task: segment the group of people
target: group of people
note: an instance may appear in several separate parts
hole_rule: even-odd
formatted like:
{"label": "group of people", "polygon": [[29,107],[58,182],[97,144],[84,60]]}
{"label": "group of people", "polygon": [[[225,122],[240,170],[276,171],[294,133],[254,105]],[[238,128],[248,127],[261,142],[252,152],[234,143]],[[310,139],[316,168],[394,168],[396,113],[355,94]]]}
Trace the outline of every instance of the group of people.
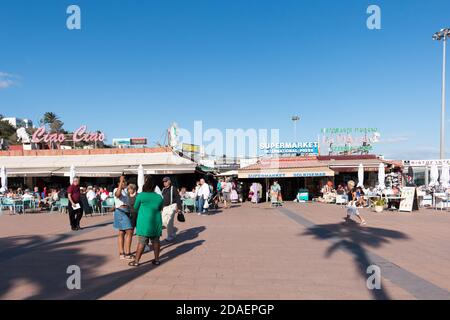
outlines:
{"label": "group of people", "polygon": [[[152,263],[159,266],[160,241],[163,225],[167,230],[167,235],[166,242],[173,242],[176,236],[176,230],[174,226],[175,215],[180,214],[182,208],[181,199],[178,190],[173,186],[169,177],[164,177],[163,182],[164,186],[162,190],[157,186],[152,176],[146,176],[142,190],[139,194],[135,184],[128,184],[124,176],[121,176],[117,186],[113,191],[114,203],[114,221],[113,226],[118,232],[118,244],[119,258],[122,260],[129,260],[129,266],[139,266],[141,257],[149,243],[151,241],[155,257]],[[81,229],[80,224],[83,213],[81,198],[81,190],[78,178],[74,178],[72,183],[67,190],[69,202],[68,206],[70,223],[72,230],[76,231]],[[135,233],[138,240],[135,256],[131,252],[132,240]]]}
{"label": "group of people", "polygon": [[60,199],[60,190],[56,188],[52,188],[48,189],[45,187],[41,193],[38,187],[34,187],[33,190],[27,189],[18,188],[14,190],[10,188],[2,195],[7,199],[28,201],[29,202],[33,201],[36,205],[37,208],[46,209],[50,209],[52,205]]}

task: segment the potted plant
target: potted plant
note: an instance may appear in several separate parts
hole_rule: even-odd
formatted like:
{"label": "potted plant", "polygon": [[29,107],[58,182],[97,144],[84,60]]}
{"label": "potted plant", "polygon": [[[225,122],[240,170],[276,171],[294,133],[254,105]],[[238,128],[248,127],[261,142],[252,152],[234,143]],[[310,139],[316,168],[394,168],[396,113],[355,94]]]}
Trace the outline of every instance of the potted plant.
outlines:
{"label": "potted plant", "polygon": [[380,197],[376,200],[374,202],[375,211],[378,213],[382,212],[384,209],[385,204],[386,206],[386,199]]}

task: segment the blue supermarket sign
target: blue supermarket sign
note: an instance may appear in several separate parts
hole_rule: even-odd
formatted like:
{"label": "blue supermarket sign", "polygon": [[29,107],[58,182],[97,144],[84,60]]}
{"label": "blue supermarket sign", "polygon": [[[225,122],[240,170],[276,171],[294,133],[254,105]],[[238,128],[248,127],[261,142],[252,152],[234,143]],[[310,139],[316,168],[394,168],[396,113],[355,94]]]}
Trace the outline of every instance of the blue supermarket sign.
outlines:
{"label": "blue supermarket sign", "polygon": [[296,154],[319,155],[319,142],[283,142],[279,143],[260,143],[260,150],[268,154]]}

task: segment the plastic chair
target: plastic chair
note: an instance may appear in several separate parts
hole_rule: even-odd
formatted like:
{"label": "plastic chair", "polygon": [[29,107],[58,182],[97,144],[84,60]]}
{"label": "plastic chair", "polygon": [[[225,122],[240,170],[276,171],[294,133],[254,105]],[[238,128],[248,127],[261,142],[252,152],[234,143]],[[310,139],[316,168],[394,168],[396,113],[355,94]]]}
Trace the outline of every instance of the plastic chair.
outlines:
{"label": "plastic chair", "polygon": [[3,198],[0,206],[2,210],[5,209],[12,211],[13,211],[13,209],[14,203],[12,199],[7,198]]}
{"label": "plastic chair", "polygon": [[196,203],[195,199],[189,198],[183,200],[183,211],[187,210],[186,209],[186,207],[191,207],[195,208],[193,210],[194,213],[196,210]]}
{"label": "plastic chair", "polygon": [[60,202],[59,200],[54,202],[51,205],[50,212],[52,212],[56,210],[57,211],[60,211]]}
{"label": "plastic chair", "polygon": [[67,213],[69,203],[69,199],[67,198],[61,198],[59,201],[59,210],[62,212]]}
{"label": "plastic chair", "polygon": [[98,212],[98,201],[95,197],[93,200],[88,200],[88,203],[92,211],[92,216],[93,214]]}
{"label": "plastic chair", "polygon": [[101,206],[101,214],[107,213],[106,209],[109,209],[114,208],[115,203],[114,202],[114,198],[107,198],[106,200],[102,201]]}

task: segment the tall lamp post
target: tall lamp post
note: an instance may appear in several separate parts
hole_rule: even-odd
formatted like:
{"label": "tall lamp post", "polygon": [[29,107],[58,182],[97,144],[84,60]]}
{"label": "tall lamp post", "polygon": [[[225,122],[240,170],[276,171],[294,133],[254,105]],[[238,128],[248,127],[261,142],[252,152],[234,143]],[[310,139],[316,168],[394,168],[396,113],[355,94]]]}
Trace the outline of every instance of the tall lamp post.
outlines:
{"label": "tall lamp post", "polygon": [[296,142],[297,138],[297,123],[300,119],[301,118],[297,115],[293,115],[295,116],[292,116],[291,120],[293,121],[294,125],[294,137],[296,143],[297,141]]}
{"label": "tall lamp post", "polygon": [[440,159],[445,159],[445,94],[446,72],[446,42],[450,35],[450,28],[444,28],[437,32],[432,36],[433,40],[443,40],[443,54],[442,77],[442,90],[441,113],[441,117],[440,138]]}

